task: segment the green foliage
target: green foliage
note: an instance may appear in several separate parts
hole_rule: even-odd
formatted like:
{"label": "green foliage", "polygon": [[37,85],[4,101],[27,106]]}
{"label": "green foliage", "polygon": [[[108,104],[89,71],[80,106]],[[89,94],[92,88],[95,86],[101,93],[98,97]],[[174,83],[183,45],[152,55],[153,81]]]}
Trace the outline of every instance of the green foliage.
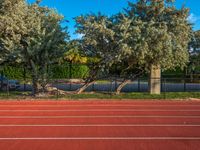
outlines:
{"label": "green foliage", "polygon": [[199,54],[200,52],[200,30],[193,32],[193,36],[189,45],[189,47],[192,53],[196,53]]}
{"label": "green foliage", "polygon": [[188,65],[188,72],[192,74],[195,73],[195,74],[200,73],[200,31],[195,31],[193,34],[193,36],[191,41],[189,45],[190,57],[190,61]]}
{"label": "green foliage", "polygon": [[135,3],[129,2],[129,8],[125,10],[125,12],[109,17],[100,14],[91,14],[77,17],[76,20],[77,33],[83,35],[82,40],[81,38],[82,49],[88,58],[96,58],[99,60],[95,63],[88,64],[90,69],[97,73],[104,72],[104,73],[109,72],[110,67],[112,69],[114,64],[120,69],[119,74],[124,76],[128,76],[135,72],[135,71],[142,70],[150,71],[151,65],[160,66],[163,70],[180,68],[184,68],[188,62],[189,55],[188,50],[188,44],[191,34],[191,27],[187,20],[189,10],[186,8],[177,9],[174,4],[174,0],[147,0],[149,1],[139,0]]}
{"label": "green foliage", "polygon": [[129,27],[128,23],[131,21],[127,20],[123,21],[121,20],[124,19],[124,15],[121,15],[121,14],[109,17],[101,14],[102,13],[97,13],[99,14],[88,14],[84,16],[80,16],[76,18],[76,24],[77,30],[75,31],[79,34],[83,35],[82,39],[80,41],[82,49],[81,49],[85,55],[88,59],[87,64],[90,69],[90,75],[89,77],[91,81],[100,78],[107,76],[110,74],[110,69],[114,65],[118,65],[120,66],[123,61],[127,61],[127,59],[123,57],[124,58],[121,57],[125,51],[129,54],[130,47],[129,49],[128,45],[124,42],[127,40],[129,34],[127,28]]}
{"label": "green foliage", "polygon": [[2,62],[8,61],[9,62],[15,62],[23,64],[26,64],[26,68],[30,70],[33,81],[34,93],[36,93],[38,88],[37,89],[39,82],[44,87],[48,80],[48,70],[47,66],[59,61],[63,54],[65,50],[66,40],[68,37],[66,29],[61,26],[61,22],[63,21],[63,16],[59,15],[55,10],[45,7],[38,6],[40,1],[29,5],[25,0],[2,0],[0,7],[0,42],[2,53],[0,60]]}
{"label": "green foliage", "polygon": [[64,60],[68,61],[66,62],[75,63],[86,64],[88,60],[88,58],[83,55],[85,54],[82,54],[81,47],[79,43],[79,41],[73,40],[68,44],[68,48],[67,46],[68,49],[66,53],[65,51],[64,57]]}
{"label": "green foliage", "polygon": [[[24,68],[22,67],[16,67],[8,66],[4,66],[2,72],[7,78],[11,79],[15,79],[22,80],[24,79]],[[25,78],[30,79],[31,77],[31,76],[30,72],[27,72],[26,70],[26,76]]]}
{"label": "green foliage", "polygon": [[[69,64],[65,63],[65,64],[57,66],[52,66],[51,68],[52,74],[52,78],[55,79],[65,79],[70,77],[70,70],[69,72],[70,67]],[[89,69],[88,68],[86,65],[73,64],[72,67],[72,78],[84,78],[88,76]]]}
{"label": "green foliage", "polygon": [[89,74],[89,70],[87,66],[83,65],[78,65],[74,64],[72,67],[72,78],[85,78],[89,76],[88,72]]}
{"label": "green foliage", "polygon": [[89,14],[84,16],[80,16],[76,18],[76,24],[77,30],[75,31],[79,34],[83,35],[82,39],[80,41],[82,49],[81,49],[85,55],[88,59],[87,64],[90,69],[91,73],[90,71],[91,78],[95,78],[101,74],[106,74],[109,68],[113,63],[115,54],[114,47],[113,49],[114,45],[112,42],[114,42],[114,38],[115,32],[114,32],[112,27],[113,27],[112,21],[106,16],[102,15],[100,13],[98,14]]}
{"label": "green foliage", "polygon": [[165,78],[185,78],[185,73],[186,75],[185,70],[183,70],[180,68],[175,68],[177,69],[167,70],[163,71],[162,73],[162,77]]}
{"label": "green foliage", "polygon": [[[62,65],[52,65],[49,69],[51,70],[51,74],[50,78],[55,79],[66,79],[70,77],[69,73],[69,64],[66,63]],[[13,79],[24,80],[24,68],[22,67],[4,66],[2,69],[2,73],[7,77],[10,79]],[[88,76],[89,69],[88,68],[86,65],[73,64],[72,67],[72,78],[84,78]],[[26,69],[26,76],[25,78],[29,80],[31,79],[31,73],[30,71]]]}
{"label": "green foliage", "polygon": [[129,53],[129,57],[136,60],[140,65],[145,65],[149,71],[151,65],[157,66],[161,66],[162,70],[169,69],[174,69],[177,67],[183,68],[187,64],[189,55],[188,54],[188,44],[190,40],[191,31],[191,27],[187,20],[188,14],[188,9],[182,7],[179,11],[175,6],[174,1],[170,0],[150,0],[146,1],[142,0],[139,0],[135,3],[129,2],[129,7],[126,11],[125,15],[127,19],[131,21],[129,27],[129,38],[127,38],[126,42],[131,48]]}

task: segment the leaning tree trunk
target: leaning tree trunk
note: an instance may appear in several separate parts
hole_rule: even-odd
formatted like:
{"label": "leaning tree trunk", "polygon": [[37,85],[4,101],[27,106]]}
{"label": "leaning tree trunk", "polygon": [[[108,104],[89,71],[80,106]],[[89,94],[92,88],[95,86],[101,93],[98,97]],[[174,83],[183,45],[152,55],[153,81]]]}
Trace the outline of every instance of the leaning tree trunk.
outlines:
{"label": "leaning tree trunk", "polygon": [[88,87],[94,83],[95,83],[95,82],[97,79],[98,70],[96,67],[96,69],[89,72],[90,76],[86,81],[84,85],[76,91],[76,94],[80,94],[84,92]]}
{"label": "leaning tree trunk", "polygon": [[117,87],[116,94],[119,95],[120,94],[123,87],[129,83],[131,83],[131,80],[125,80]]}
{"label": "leaning tree trunk", "polygon": [[129,78],[124,80],[117,88],[116,93],[117,95],[121,93],[122,88],[128,84],[129,83],[130,83],[141,76],[143,74],[144,70],[143,68],[142,70],[141,70],[133,75],[129,76]]}
{"label": "leaning tree trunk", "polygon": [[156,65],[151,65],[150,72],[149,86],[149,90],[150,94],[160,94],[161,92],[161,72],[160,65],[154,66]]}
{"label": "leaning tree trunk", "polygon": [[82,87],[77,90],[76,94],[80,94],[84,92],[89,86],[95,83],[95,81],[90,81],[92,82],[86,82]]}

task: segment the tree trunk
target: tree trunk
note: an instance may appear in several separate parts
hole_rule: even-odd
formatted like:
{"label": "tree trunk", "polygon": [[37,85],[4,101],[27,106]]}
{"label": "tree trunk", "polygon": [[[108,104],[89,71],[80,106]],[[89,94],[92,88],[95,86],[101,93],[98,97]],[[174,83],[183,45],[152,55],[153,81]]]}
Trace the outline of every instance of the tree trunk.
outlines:
{"label": "tree trunk", "polygon": [[76,91],[77,94],[80,94],[85,91],[88,87],[94,83],[95,83],[95,82],[97,79],[98,69],[97,68],[95,69],[90,71],[89,73],[90,77],[88,78],[83,86]]}
{"label": "tree trunk", "polygon": [[33,88],[32,92],[33,96],[37,96],[36,95],[39,91],[39,84],[38,73],[35,65],[33,61],[31,60],[29,60],[30,62],[32,73],[32,81],[33,87],[31,88]]}
{"label": "tree trunk", "polygon": [[72,79],[72,61],[70,61],[69,64],[69,78]]}
{"label": "tree trunk", "polygon": [[48,83],[48,76],[47,69],[47,65],[45,62],[40,69],[42,70],[40,70],[41,78],[40,83],[42,87],[43,92],[47,91],[46,90],[46,86]]}
{"label": "tree trunk", "polygon": [[38,84],[39,86],[38,79],[34,74],[32,77],[32,82],[33,86],[32,89],[33,87],[32,93],[34,97],[38,92],[39,94],[39,88]]}
{"label": "tree trunk", "polygon": [[131,83],[131,80],[124,80],[118,87],[116,91],[116,94],[119,95],[120,94],[123,87],[129,83]]}
{"label": "tree trunk", "polygon": [[88,87],[94,83],[96,82],[94,81],[90,81],[92,82],[86,82],[82,87],[78,89],[76,94],[80,94],[84,92]]}
{"label": "tree trunk", "polygon": [[140,69],[137,73],[133,74],[132,74],[119,85],[116,91],[116,94],[120,94],[123,87],[129,83],[131,83],[131,81],[133,81],[138,78],[143,74],[144,70],[143,68],[141,71]]}
{"label": "tree trunk", "polygon": [[149,87],[150,94],[160,94],[161,92],[161,70],[159,64],[158,66],[152,65],[151,64],[150,72]]}

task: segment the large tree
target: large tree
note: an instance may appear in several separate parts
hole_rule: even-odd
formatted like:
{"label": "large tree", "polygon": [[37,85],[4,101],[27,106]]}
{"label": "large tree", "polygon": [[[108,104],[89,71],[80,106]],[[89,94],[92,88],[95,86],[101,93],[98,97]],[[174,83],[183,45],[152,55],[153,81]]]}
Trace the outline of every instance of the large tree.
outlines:
{"label": "large tree", "polygon": [[131,52],[129,58],[133,57],[133,59],[137,58],[138,64],[145,66],[146,70],[150,72],[150,92],[153,94],[160,94],[160,88],[161,70],[169,69],[173,69],[177,67],[183,68],[187,63],[189,55],[188,54],[188,45],[190,38],[191,31],[191,27],[187,20],[189,12],[187,8],[182,7],[180,10],[175,7],[174,0],[137,0],[136,3],[129,2],[129,7],[126,11],[125,16],[131,21],[129,34],[130,34],[129,40],[127,40],[127,44],[131,47]]}
{"label": "large tree", "polygon": [[[115,33],[115,39],[113,45],[117,45],[117,49],[114,49],[116,55],[115,56],[114,60],[115,60],[113,65],[118,71],[118,73],[119,77],[117,81],[120,81],[120,83],[116,90],[116,94],[120,94],[121,91],[124,86],[140,77],[145,72],[145,68],[143,64],[140,64],[140,62],[137,54],[135,50],[132,46],[133,46],[132,43],[139,38],[138,28],[140,25],[139,23],[138,26],[132,27],[133,20],[128,17],[124,14],[120,13],[111,17],[113,24],[113,29]],[[133,37],[132,33],[136,33]]]}
{"label": "large tree", "polygon": [[196,55],[197,57],[200,53],[200,30],[196,31],[195,32],[194,30],[193,35],[191,39],[191,42],[189,44],[189,50],[191,54],[192,55]]}
{"label": "large tree", "polygon": [[200,66],[200,30],[198,31],[194,31],[193,34],[191,41],[189,44],[190,60],[190,62],[189,62],[187,70],[190,75],[192,81],[193,79],[193,74],[196,74],[194,73],[199,72]]}
{"label": "large tree", "polygon": [[[82,39],[80,41],[82,48],[81,48],[84,53],[88,58],[87,64],[89,68],[90,72],[88,77],[84,86],[78,90],[78,94],[79,93],[83,92],[87,87],[95,82],[95,80],[104,78],[108,79],[108,76],[111,76],[110,71],[113,66],[118,66],[122,65],[122,62],[126,62],[130,63],[131,61],[126,60],[125,55],[130,54],[130,49],[126,41],[129,37],[129,32],[128,34],[129,28],[130,20],[126,19],[123,14],[119,14],[109,17],[104,15],[100,14],[89,14],[84,16],[80,16],[76,18],[77,26],[76,24],[77,29],[76,33],[83,35]],[[132,79],[132,74],[127,75],[127,71],[134,66],[128,66],[120,70],[120,76],[126,76],[127,79],[122,82],[117,91],[120,92],[123,86],[128,81],[128,77]]]}
{"label": "large tree", "polygon": [[113,63],[114,59],[114,45],[112,44],[114,40],[115,33],[113,30],[113,24],[111,20],[106,16],[103,15],[99,13],[100,14],[93,14],[83,15],[76,18],[76,28],[77,28],[76,32],[79,34],[83,35],[82,39],[80,41],[82,46],[82,50],[84,54],[88,59],[87,64],[89,68],[89,76],[86,80],[86,82],[83,86],[82,88],[78,89],[77,94],[78,92],[78,94],[82,92],[89,86],[95,82],[95,80],[99,79],[106,76],[108,72],[109,68]]}
{"label": "large tree", "polygon": [[4,55],[0,56],[5,59],[9,58],[13,61],[19,62],[23,62],[26,66],[32,72],[33,90],[33,94],[39,93],[39,87],[42,86],[44,91],[45,86],[47,83],[48,74],[47,76],[48,66],[56,61],[63,55],[65,43],[66,43],[67,33],[65,29],[61,27],[61,21],[63,21],[63,16],[59,15],[55,10],[44,7],[39,6],[39,1],[29,5],[23,0],[1,0],[0,11],[0,40],[1,50]]}

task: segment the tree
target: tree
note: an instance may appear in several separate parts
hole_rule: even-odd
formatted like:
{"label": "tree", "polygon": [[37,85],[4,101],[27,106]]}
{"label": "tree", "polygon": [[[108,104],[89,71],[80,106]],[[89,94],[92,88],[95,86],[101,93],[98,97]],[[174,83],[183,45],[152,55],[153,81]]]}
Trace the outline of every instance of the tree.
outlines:
{"label": "tree", "polygon": [[73,63],[86,64],[88,59],[86,59],[88,58],[84,56],[80,50],[81,49],[81,45],[80,45],[79,41],[75,40],[73,40],[68,44],[67,49],[68,49],[67,52],[64,53],[64,57],[63,59],[69,62],[70,66],[70,78],[72,78],[72,65]]}
{"label": "tree", "polygon": [[114,37],[115,33],[112,28],[113,26],[112,22],[107,16],[101,15],[100,13],[96,15],[94,14],[89,14],[84,16],[80,16],[75,19],[76,21],[76,28],[77,28],[76,32],[79,34],[83,35],[82,39],[80,40],[82,47],[81,49],[86,57],[88,57],[87,65],[88,65],[90,73],[89,74],[90,76],[86,79],[86,83],[77,91],[78,94],[82,93],[86,88],[95,82],[95,80],[106,77],[108,73],[109,67],[113,64],[115,55],[114,52],[114,44],[113,46]]}
{"label": "tree", "polygon": [[[2,63],[10,61],[9,58],[13,58],[12,59],[16,58],[16,55],[11,55],[15,48],[19,48],[19,41],[20,37],[19,30],[23,30],[22,29],[23,20],[17,16],[20,14],[21,16],[25,14],[26,6],[24,1],[20,0],[12,0],[14,1],[8,0],[1,0],[0,3],[0,51],[1,49],[0,61],[1,65]],[[15,34],[13,30],[17,31],[16,32]],[[17,22],[18,26],[16,24]]]}
{"label": "tree", "polygon": [[114,40],[113,44],[115,48],[114,50],[115,52],[114,63],[113,65],[118,67],[118,71],[121,83],[119,85],[116,90],[116,94],[120,94],[121,91],[124,86],[133,81],[142,75],[145,71],[144,66],[138,63],[139,59],[135,52],[131,46],[134,39],[135,37],[136,39],[140,36],[139,34],[135,34],[134,38],[132,34],[133,33],[137,33],[138,29],[138,27],[136,27],[132,28],[132,24],[133,20],[127,17],[125,14],[120,13],[111,17],[113,24],[113,29],[115,33]]}
{"label": "tree", "polygon": [[191,27],[187,20],[189,10],[183,7],[180,9],[175,8],[174,0],[139,0],[135,3],[129,2],[129,7],[126,11],[125,16],[131,21],[129,35],[130,33],[129,40],[126,41],[132,51],[129,56],[130,57],[136,58],[139,65],[145,66],[145,69],[150,72],[150,94],[160,94],[160,69],[164,70],[169,69],[174,69],[178,67],[184,68],[188,61],[188,51],[187,47],[190,40],[191,31]]}
{"label": "tree", "polygon": [[196,31],[194,31],[193,34],[193,36],[190,43],[190,48],[193,53],[200,53],[200,30]]}
{"label": "tree", "polygon": [[194,30],[193,35],[191,39],[191,43],[190,41],[189,46],[190,55],[191,57],[194,56],[195,61],[196,59],[195,58],[199,59],[197,58],[199,57],[200,59],[200,30],[196,31],[195,32]]}
{"label": "tree", "polygon": [[2,0],[0,8],[0,43],[4,58],[12,58],[12,60],[19,63],[23,62],[26,66],[31,72],[32,76],[33,88],[33,93],[34,95],[38,93],[41,85],[44,89],[47,82],[48,74],[47,76],[48,66],[58,60],[63,54],[64,50],[64,46],[66,42],[67,36],[66,28],[62,28],[60,24],[63,20],[63,16],[59,15],[55,10],[44,7],[39,6],[40,1],[36,1],[36,3],[29,5],[23,0]]}
{"label": "tree", "polygon": [[[90,72],[88,77],[84,86],[78,90],[78,94],[82,92],[89,86],[95,82],[95,80],[104,78],[108,79],[109,73],[113,65],[117,65],[121,64],[123,58],[123,62],[127,59],[125,57],[121,57],[122,55],[130,52],[129,48],[125,41],[127,40],[129,34],[128,32],[130,20],[126,19],[123,14],[119,14],[109,17],[104,15],[100,14],[90,14],[83,16],[77,17],[76,20],[77,33],[83,35],[82,39],[80,41],[82,47],[81,49],[85,55],[88,59],[87,64],[89,68]],[[121,89],[117,90],[120,91]]]}
{"label": "tree", "polygon": [[189,65],[188,63],[188,67],[187,69],[190,74],[191,80],[192,81],[194,77],[192,76],[195,74],[195,70],[199,70],[198,69],[200,66],[200,31],[194,31],[193,34],[191,41],[189,44],[190,60]]}

